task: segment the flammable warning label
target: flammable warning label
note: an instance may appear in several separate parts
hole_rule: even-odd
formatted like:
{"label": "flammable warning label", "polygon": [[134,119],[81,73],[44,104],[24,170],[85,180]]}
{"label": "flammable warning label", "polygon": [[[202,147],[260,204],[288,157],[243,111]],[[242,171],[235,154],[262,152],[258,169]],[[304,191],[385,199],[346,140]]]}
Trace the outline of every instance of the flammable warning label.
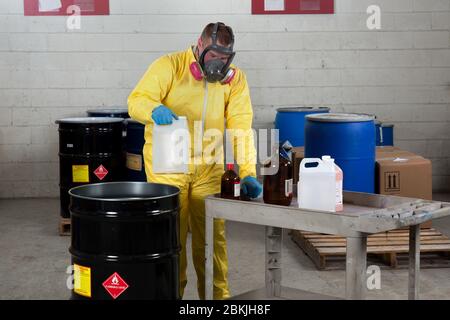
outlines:
{"label": "flammable warning label", "polygon": [[80,295],[91,298],[91,268],[75,264],[74,265],[74,292]]}

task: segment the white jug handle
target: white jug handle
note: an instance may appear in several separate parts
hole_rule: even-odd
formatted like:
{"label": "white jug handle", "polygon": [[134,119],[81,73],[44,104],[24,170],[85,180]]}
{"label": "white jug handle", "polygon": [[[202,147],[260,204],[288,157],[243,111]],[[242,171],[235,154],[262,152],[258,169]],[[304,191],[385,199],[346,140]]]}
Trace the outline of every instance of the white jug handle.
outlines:
{"label": "white jug handle", "polygon": [[306,164],[313,163],[318,163],[319,165],[322,164],[322,160],[319,158],[306,158],[302,160],[300,165],[300,169],[310,169],[306,167]]}

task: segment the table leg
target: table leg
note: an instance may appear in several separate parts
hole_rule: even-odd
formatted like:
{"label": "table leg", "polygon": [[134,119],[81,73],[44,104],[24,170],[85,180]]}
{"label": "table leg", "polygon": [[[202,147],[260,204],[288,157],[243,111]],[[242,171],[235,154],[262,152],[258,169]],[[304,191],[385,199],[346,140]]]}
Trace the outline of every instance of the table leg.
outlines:
{"label": "table leg", "polygon": [[282,228],[266,226],[265,230],[266,234],[266,243],[265,247],[266,251],[265,258],[266,256],[265,268],[266,266],[265,277],[265,281],[266,293],[267,297],[279,297],[281,294],[281,261],[282,239]]}
{"label": "table leg", "polygon": [[408,300],[415,300],[419,299],[419,292],[420,270],[420,225],[414,225],[409,227],[409,281]]}
{"label": "table leg", "polygon": [[205,219],[205,300],[213,300],[213,265],[214,243],[214,218],[206,215]]}
{"label": "table leg", "polygon": [[366,288],[367,288],[366,279],[367,250],[367,235],[362,235],[359,237],[347,237],[346,258],[346,298],[353,300],[361,300],[365,298]]}

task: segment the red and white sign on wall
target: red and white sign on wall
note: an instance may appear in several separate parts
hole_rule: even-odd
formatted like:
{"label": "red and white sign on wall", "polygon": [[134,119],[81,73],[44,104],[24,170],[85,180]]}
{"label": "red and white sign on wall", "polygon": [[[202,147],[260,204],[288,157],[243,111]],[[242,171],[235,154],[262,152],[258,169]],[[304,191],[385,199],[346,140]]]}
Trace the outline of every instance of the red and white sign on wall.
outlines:
{"label": "red and white sign on wall", "polygon": [[334,14],[334,0],[252,0],[252,14]]}
{"label": "red and white sign on wall", "polygon": [[24,0],[24,12],[25,16],[59,16],[72,15],[73,11],[69,8],[74,5],[80,7],[80,15],[109,15],[109,0]]}

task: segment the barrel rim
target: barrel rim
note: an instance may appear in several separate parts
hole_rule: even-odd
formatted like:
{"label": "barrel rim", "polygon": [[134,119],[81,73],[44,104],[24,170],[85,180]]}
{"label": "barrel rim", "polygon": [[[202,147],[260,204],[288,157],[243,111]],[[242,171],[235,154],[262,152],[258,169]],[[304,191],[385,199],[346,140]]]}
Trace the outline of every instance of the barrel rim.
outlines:
{"label": "barrel rim", "polygon": [[376,114],[369,113],[353,112],[349,114],[355,114],[365,116],[373,117],[375,121],[379,121],[382,122],[379,120],[378,119]]}
{"label": "barrel rim", "polygon": [[385,123],[381,121],[377,120],[376,119],[375,124],[376,126],[381,127],[394,127],[394,124],[392,123]]}
{"label": "barrel rim", "polygon": [[[115,182],[97,183],[91,184],[87,184],[71,188],[68,192],[70,196],[79,199],[95,201],[102,202],[125,202],[123,201],[129,202],[142,201],[155,200],[169,198],[179,195],[181,191],[178,187],[172,185],[159,183],[153,183],[133,181],[117,181]],[[177,191],[169,195],[166,195],[154,197],[141,197],[137,198],[137,197],[122,198],[116,199],[118,198],[98,198],[80,195],[75,194],[72,192],[79,189],[88,188],[93,188],[97,186],[112,185],[115,184],[139,184],[143,185],[145,184],[158,185],[172,188]]]}
{"label": "barrel rim", "polygon": [[330,111],[330,108],[328,107],[280,107],[282,108],[277,108],[277,112],[315,112],[326,111]]}
{"label": "barrel rim", "polygon": [[125,124],[132,123],[138,124],[142,124],[143,126],[143,124],[136,120],[132,118],[128,118],[124,120]]}
{"label": "barrel rim", "polygon": [[318,122],[332,122],[337,123],[350,122],[348,123],[355,122],[369,122],[375,120],[374,116],[366,115],[355,113],[325,113],[323,114],[315,114],[306,116],[307,120]]}
{"label": "barrel rim", "polygon": [[111,262],[140,261],[149,261],[162,259],[179,255],[181,251],[181,246],[174,248],[170,248],[173,250],[167,250],[167,252],[163,252],[143,254],[133,255],[121,254],[117,255],[101,253],[87,253],[80,250],[71,245],[68,250],[73,258],[83,260],[87,259],[91,261],[107,261]]}
{"label": "barrel rim", "polygon": [[70,118],[65,118],[59,119],[54,122],[57,124],[99,124],[112,123],[116,123],[123,122],[124,118],[101,117],[72,117]]}
{"label": "barrel rim", "polygon": [[91,109],[86,111],[86,113],[90,113],[107,114],[115,114],[124,113],[128,114],[128,108],[110,108],[106,109]]}

